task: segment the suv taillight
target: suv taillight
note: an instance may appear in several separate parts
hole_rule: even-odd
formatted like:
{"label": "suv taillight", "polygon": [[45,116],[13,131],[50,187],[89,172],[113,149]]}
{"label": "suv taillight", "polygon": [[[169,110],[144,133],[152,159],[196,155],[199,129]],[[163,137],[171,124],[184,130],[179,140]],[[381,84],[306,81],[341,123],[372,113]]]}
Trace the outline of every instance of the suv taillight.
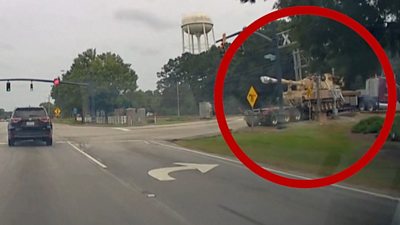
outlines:
{"label": "suv taillight", "polygon": [[40,120],[41,122],[46,123],[50,122],[50,118],[48,117],[41,117]]}
{"label": "suv taillight", "polygon": [[23,119],[21,118],[11,118],[11,123],[17,123],[21,121]]}

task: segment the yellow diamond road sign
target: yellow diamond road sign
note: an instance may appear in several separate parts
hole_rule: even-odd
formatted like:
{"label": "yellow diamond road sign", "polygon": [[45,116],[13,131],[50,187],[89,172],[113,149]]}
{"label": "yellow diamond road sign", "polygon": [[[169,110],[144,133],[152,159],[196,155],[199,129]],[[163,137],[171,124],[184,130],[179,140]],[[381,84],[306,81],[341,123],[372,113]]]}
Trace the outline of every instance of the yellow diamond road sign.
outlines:
{"label": "yellow diamond road sign", "polygon": [[57,117],[59,117],[61,114],[61,109],[58,107],[56,107],[53,112],[55,113],[53,114]]}
{"label": "yellow diamond road sign", "polygon": [[258,97],[258,95],[256,91],[253,86],[251,86],[249,91],[247,95],[247,99],[251,107],[253,108]]}

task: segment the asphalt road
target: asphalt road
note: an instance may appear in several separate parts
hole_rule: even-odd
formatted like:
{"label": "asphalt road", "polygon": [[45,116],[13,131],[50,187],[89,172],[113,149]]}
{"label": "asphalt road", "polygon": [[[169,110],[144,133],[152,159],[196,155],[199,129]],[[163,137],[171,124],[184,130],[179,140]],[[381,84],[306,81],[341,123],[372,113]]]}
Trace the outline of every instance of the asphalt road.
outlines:
{"label": "asphalt road", "polygon": [[[256,176],[234,160],[192,151],[174,146],[164,140],[200,135],[208,135],[219,131],[214,121],[156,127],[126,128],[122,129],[98,127],[79,127],[55,124],[54,146],[48,147],[38,142],[19,142],[16,147],[10,148],[6,145],[6,123],[0,124],[0,204],[0,224],[9,225],[18,224],[43,225],[64,224],[85,225],[181,224],[280,225],[296,224],[305,225],[317,224],[326,225],[391,225],[400,224],[400,205],[398,200],[389,196],[349,189],[336,186],[309,190],[290,189],[267,182]],[[149,175],[149,171],[165,167],[183,168],[177,163],[213,164],[212,169],[203,173],[194,169],[177,171],[168,174],[176,180],[161,181]],[[244,122],[234,118],[230,122],[230,127],[234,129],[243,126]]]}

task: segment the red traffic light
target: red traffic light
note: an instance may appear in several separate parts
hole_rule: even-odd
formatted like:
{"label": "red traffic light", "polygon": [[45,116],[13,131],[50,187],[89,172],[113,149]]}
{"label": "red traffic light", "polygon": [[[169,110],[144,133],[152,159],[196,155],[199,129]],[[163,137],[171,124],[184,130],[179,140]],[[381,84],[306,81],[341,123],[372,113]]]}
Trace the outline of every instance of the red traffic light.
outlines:
{"label": "red traffic light", "polygon": [[60,78],[55,78],[53,81],[54,86],[56,87],[60,85]]}

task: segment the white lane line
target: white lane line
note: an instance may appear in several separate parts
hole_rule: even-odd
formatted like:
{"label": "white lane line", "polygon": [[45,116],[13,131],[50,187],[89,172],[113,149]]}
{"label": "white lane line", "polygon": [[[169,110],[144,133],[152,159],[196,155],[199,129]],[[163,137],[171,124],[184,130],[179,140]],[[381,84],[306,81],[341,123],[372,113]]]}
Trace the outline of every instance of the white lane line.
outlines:
{"label": "white lane line", "polygon": [[111,143],[127,143],[142,142],[146,144],[151,144],[148,141],[139,139],[136,139],[132,140],[107,140],[101,141],[103,140],[97,141],[91,141],[91,143],[102,143],[102,144],[106,143],[110,144]]}
{"label": "white lane line", "polygon": [[[153,143],[162,146],[167,147],[178,150],[192,153],[209,157],[234,163],[235,165],[239,164],[239,167],[244,168],[246,167],[240,162],[240,161],[224,157],[211,154],[197,151],[182,147],[175,146],[166,144],[156,141],[150,141]],[[337,184],[333,184],[332,187],[360,193],[370,195],[376,197],[383,198],[395,201],[400,201],[400,198],[384,194],[368,191],[357,188],[341,185]],[[292,177],[302,179],[314,179],[307,177],[293,174],[279,170],[273,169],[266,167],[262,167],[265,169],[273,172]]]}
{"label": "white lane line", "polygon": [[93,157],[88,154],[80,149],[76,146],[70,142],[68,141],[67,143],[76,150],[91,160],[99,166],[103,168],[104,169],[108,168],[107,167],[107,166],[97,160]]}
{"label": "white lane line", "polygon": [[131,130],[124,128],[113,128],[111,129],[123,131],[125,132],[129,132]]}

